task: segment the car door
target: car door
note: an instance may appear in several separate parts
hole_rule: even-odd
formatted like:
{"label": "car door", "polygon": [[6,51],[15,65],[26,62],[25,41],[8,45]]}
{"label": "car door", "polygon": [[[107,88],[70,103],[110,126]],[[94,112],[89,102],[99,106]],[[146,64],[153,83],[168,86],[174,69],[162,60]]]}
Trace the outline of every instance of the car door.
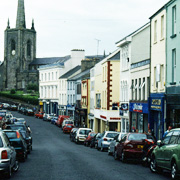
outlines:
{"label": "car door", "polygon": [[156,157],[158,166],[164,167],[165,161],[164,163],[165,159],[164,152],[166,148],[169,143],[170,138],[173,133],[172,131],[168,133],[164,138],[161,143],[161,145],[159,145],[158,150],[156,152]]}
{"label": "car door", "polygon": [[164,151],[164,161],[163,166],[166,168],[171,169],[171,160],[174,154],[177,154],[176,150],[178,145],[178,141],[179,133],[180,131],[176,130],[174,131],[173,132],[171,136],[168,144],[166,146],[165,144]]}
{"label": "car door", "polygon": [[112,140],[109,146],[110,146],[110,152],[114,152],[114,148],[119,135],[119,134],[115,136],[113,142]]}

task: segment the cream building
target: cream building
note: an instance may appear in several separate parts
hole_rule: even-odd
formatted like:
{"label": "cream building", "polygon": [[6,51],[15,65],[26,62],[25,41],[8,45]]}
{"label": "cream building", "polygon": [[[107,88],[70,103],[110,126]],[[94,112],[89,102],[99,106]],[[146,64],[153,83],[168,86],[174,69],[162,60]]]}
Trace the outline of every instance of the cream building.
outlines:
{"label": "cream building", "polygon": [[95,92],[94,100],[95,104],[94,105],[94,128],[95,132],[102,132],[106,130],[112,130],[112,131],[116,130],[120,131],[120,122],[121,122],[119,114],[119,106],[118,108],[119,102],[119,79],[120,67],[119,69],[120,63],[120,53],[119,49],[112,53],[107,57],[99,63],[95,65],[94,70],[94,88],[94,94]]}

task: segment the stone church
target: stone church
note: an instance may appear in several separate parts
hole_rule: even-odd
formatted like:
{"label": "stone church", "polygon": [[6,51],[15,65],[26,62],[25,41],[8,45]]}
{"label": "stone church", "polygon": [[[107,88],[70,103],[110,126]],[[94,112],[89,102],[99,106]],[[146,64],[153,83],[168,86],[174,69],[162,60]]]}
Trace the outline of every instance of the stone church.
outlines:
{"label": "stone church", "polygon": [[0,66],[0,90],[9,90],[14,89],[21,90],[26,89],[28,84],[39,84],[39,75],[38,70],[39,66],[53,63],[59,60],[56,58],[36,58],[36,31],[34,25],[34,20],[32,20],[32,25],[30,29],[26,28],[26,26],[24,0],[18,0],[17,16],[16,21],[16,28],[10,28],[10,23],[8,18],[7,27],[4,34],[4,62]]}

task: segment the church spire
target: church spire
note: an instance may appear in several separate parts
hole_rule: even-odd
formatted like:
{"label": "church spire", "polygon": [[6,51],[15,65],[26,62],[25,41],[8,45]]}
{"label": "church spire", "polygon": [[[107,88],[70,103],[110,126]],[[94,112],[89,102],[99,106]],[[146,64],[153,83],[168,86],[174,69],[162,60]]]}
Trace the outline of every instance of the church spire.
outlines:
{"label": "church spire", "polygon": [[7,28],[8,29],[10,29],[10,24],[9,19],[8,17]]}
{"label": "church spire", "polygon": [[16,24],[16,28],[26,28],[25,15],[24,0],[18,0],[18,6],[17,15]]}
{"label": "church spire", "polygon": [[34,19],[32,19],[32,25],[31,29],[34,30],[35,30],[34,25]]}

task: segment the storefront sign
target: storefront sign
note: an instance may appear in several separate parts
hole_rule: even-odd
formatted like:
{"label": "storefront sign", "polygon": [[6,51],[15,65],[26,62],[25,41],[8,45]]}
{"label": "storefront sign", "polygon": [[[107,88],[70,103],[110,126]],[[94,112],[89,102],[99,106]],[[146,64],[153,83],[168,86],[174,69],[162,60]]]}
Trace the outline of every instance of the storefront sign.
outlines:
{"label": "storefront sign", "polygon": [[151,99],[151,106],[150,106],[152,110],[161,110],[162,108],[162,100],[160,99]]}
{"label": "storefront sign", "polygon": [[42,106],[43,104],[43,102],[41,101],[39,101],[39,105]]}
{"label": "storefront sign", "polygon": [[131,112],[146,113],[146,114],[150,113],[148,111],[148,103],[130,103],[130,109],[129,107],[130,111]]}

